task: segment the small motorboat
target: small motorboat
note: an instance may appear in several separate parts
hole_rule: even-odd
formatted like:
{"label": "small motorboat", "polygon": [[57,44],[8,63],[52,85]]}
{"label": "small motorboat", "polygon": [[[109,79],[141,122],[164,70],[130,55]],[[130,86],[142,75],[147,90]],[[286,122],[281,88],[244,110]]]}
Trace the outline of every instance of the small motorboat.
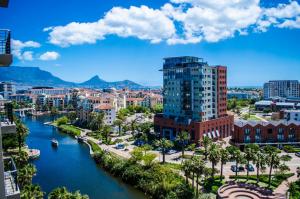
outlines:
{"label": "small motorboat", "polygon": [[52,139],[51,141],[51,145],[54,147],[58,147],[59,144],[57,140],[56,139]]}

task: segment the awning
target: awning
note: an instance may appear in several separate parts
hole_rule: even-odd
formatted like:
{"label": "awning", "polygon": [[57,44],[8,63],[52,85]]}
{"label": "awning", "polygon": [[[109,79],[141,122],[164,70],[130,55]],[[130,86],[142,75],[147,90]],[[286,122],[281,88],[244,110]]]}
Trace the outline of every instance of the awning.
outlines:
{"label": "awning", "polygon": [[211,138],[212,138],[211,133],[208,133],[208,137]]}
{"label": "awning", "polygon": [[212,137],[215,138],[216,137],[215,132],[216,131],[212,131]]}
{"label": "awning", "polygon": [[220,137],[219,131],[217,129],[216,132],[217,137]]}

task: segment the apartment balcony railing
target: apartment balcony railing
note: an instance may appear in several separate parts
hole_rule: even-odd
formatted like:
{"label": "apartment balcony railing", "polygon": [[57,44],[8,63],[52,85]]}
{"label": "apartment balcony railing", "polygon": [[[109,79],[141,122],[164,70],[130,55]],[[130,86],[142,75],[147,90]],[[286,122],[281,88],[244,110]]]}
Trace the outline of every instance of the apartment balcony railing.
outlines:
{"label": "apartment balcony railing", "polygon": [[11,45],[11,34],[10,30],[6,30],[0,29],[0,67],[3,66],[10,66],[12,62]]}
{"label": "apartment balcony railing", "polygon": [[0,7],[4,7],[7,8],[8,6],[9,0],[0,0]]}
{"label": "apartment balcony railing", "polygon": [[0,116],[0,123],[1,133],[4,134],[11,134],[16,133],[16,126],[13,120],[13,107],[11,103],[6,103],[5,106],[5,113],[7,113],[3,116]]}
{"label": "apartment balcony railing", "polygon": [[3,158],[4,162],[4,176],[5,194],[7,199],[19,199],[20,197],[20,191],[19,187],[17,183],[17,170],[14,162],[12,158],[10,157],[5,157],[7,158]]}

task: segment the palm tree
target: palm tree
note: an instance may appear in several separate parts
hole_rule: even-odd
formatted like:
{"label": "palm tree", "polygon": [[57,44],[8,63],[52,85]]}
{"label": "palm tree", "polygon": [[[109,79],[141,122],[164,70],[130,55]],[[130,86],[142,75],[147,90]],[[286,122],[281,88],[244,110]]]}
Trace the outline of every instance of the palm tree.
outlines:
{"label": "palm tree", "polygon": [[37,185],[29,184],[31,185],[25,185],[22,190],[21,193],[21,198],[30,199],[43,199],[44,193],[43,191],[42,193],[41,187]]}
{"label": "palm tree", "polygon": [[203,138],[201,144],[204,148],[205,152],[204,156],[205,154],[205,160],[207,160],[208,152],[208,148],[212,142],[212,139],[206,136],[204,137]]}
{"label": "palm tree", "polygon": [[199,177],[201,177],[204,172],[205,164],[205,163],[202,158],[201,158],[198,156],[194,156],[192,159],[193,164],[195,168],[196,178],[196,198],[198,198],[199,194]]}
{"label": "palm tree", "polygon": [[29,131],[27,127],[18,119],[16,121],[15,119],[16,126],[16,130],[18,137],[18,143],[19,153],[21,153],[21,148],[24,142],[25,138],[28,134]]}
{"label": "palm tree", "polygon": [[[109,133],[110,135],[112,128],[111,130],[111,126],[107,125],[104,125],[102,129],[102,134],[105,138],[106,142],[109,142],[108,141]],[[106,143],[108,144],[110,143]]]}
{"label": "palm tree", "polygon": [[102,113],[91,112],[93,113],[90,113],[90,122],[88,123],[88,127],[92,129],[93,130],[100,130],[104,123],[104,113],[100,112]]}
{"label": "palm tree", "polygon": [[232,148],[232,155],[231,153],[232,158],[236,161],[236,168],[235,175],[235,179],[237,179],[238,170],[239,164],[243,162],[244,159],[242,154],[239,148],[238,148],[234,146]]}
{"label": "palm tree", "polygon": [[264,149],[265,154],[266,152],[267,158],[266,156],[267,163],[270,168],[269,173],[269,181],[268,183],[270,188],[271,183],[271,179],[272,173],[273,168],[277,168],[280,164],[280,159],[278,155],[277,148],[272,146],[266,146]]}
{"label": "palm tree", "polygon": [[221,170],[220,182],[221,180],[222,182],[223,176],[223,168],[224,164],[226,164],[229,160],[230,155],[228,151],[228,150],[221,148],[220,153]]}
{"label": "palm tree", "polygon": [[181,167],[181,168],[184,173],[186,180],[186,184],[188,184],[188,179],[190,175],[190,173],[192,169],[192,161],[190,160],[186,160],[182,162]]}
{"label": "palm tree", "polygon": [[220,146],[215,143],[212,143],[209,148],[208,157],[208,158],[212,164],[212,176],[211,174],[212,180],[214,180],[215,167],[220,160],[221,155],[220,152]]}
{"label": "palm tree", "polygon": [[182,158],[184,158],[184,154],[185,146],[186,146],[188,141],[189,141],[189,134],[185,131],[183,131],[179,133],[176,138],[176,142],[178,142],[181,147],[182,154]]}
{"label": "palm tree", "polygon": [[256,166],[257,172],[256,176],[257,180],[257,184],[259,184],[259,173],[261,169],[262,171],[265,167],[266,163],[266,158],[264,154],[260,149],[254,156],[253,158],[253,162]]}
{"label": "palm tree", "polygon": [[118,133],[120,137],[121,135],[121,129],[123,122],[122,120],[118,119],[114,121],[114,125],[117,126],[118,126]]}
{"label": "palm tree", "polygon": [[[247,166],[248,165],[251,163],[249,162],[253,160],[255,155],[259,150],[259,146],[256,144],[249,144],[245,146],[244,153],[245,153],[244,157],[247,162]],[[249,173],[249,169],[247,169],[247,180],[248,182]]]}
{"label": "palm tree", "polygon": [[27,165],[19,170],[18,173],[18,181],[21,188],[24,187],[24,186],[32,183],[32,179],[33,177],[36,173],[36,169],[34,165],[30,164]]}
{"label": "palm tree", "polygon": [[155,141],[155,145],[158,147],[160,147],[162,152],[163,158],[163,165],[165,162],[165,154],[167,150],[168,149],[172,147],[173,147],[173,143],[169,140],[165,139],[167,138],[163,138],[159,140],[157,140]]}
{"label": "palm tree", "polygon": [[60,188],[57,188],[52,191],[48,196],[48,199],[63,199],[70,198],[70,194],[66,188],[64,187]]}

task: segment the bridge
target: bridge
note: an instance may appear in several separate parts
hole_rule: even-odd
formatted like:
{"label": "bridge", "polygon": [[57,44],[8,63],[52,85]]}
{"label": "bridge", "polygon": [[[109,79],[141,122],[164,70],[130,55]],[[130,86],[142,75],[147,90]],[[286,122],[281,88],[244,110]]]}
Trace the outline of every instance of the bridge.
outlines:
{"label": "bridge", "polygon": [[14,109],[14,111],[17,115],[21,117],[25,117],[26,112],[27,113],[31,113],[32,115],[35,111],[35,109],[33,108],[22,108],[20,109]]}

